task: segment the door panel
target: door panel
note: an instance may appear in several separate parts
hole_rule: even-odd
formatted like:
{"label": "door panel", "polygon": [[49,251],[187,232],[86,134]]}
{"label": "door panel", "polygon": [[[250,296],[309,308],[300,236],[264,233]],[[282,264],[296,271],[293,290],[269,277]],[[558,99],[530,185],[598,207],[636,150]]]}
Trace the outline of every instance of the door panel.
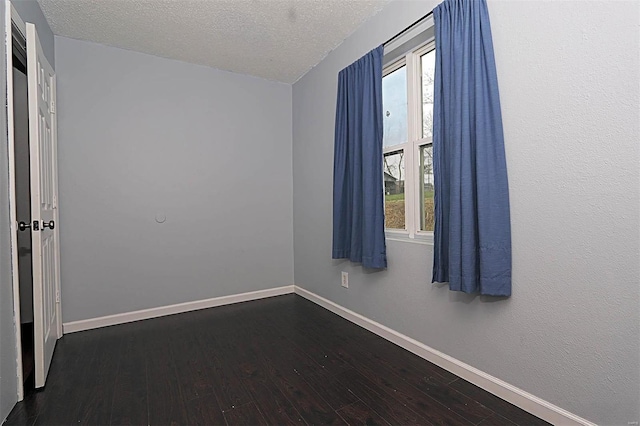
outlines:
{"label": "door panel", "polygon": [[33,281],[35,383],[36,387],[44,386],[57,339],[61,336],[61,322],[59,300],[59,258],[58,231],[55,225],[58,223],[57,198],[57,171],[55,123],[55,75],[41,48],[34,25],[27,23],[27,61],[29,112],[29,128],[32,228],[32,259]]}

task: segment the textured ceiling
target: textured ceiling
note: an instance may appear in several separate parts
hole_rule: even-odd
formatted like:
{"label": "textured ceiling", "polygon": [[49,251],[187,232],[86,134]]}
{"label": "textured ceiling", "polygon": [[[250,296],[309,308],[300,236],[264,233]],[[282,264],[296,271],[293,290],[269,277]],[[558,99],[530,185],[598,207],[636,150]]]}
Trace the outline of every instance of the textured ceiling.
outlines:
{"label": "textured ceiling", "polygon": [[292,84],[326,56],[363,22],[382,8],[390,0],[38,0],[54,34],[208,66],[216,68]]}

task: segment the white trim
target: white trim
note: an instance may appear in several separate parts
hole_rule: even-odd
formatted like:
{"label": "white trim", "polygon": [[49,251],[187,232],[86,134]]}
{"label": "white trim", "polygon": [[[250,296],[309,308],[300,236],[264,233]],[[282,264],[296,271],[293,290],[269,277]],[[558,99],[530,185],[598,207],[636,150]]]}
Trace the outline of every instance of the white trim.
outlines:
{"label": "white trim", "polygon": [[24,399],[21,331],[20,300],[17,234],[17,207],[15,169],[14,101],[13,96],[13,64],[12,22],[26,39],[26,26],[9,0],[8,0],[5,4],[5,36],[6,58],[6,80],[7,130],[9,186],[10,222],[10,237],[14,319],[14,327],[16,343],[17,395],[18,402]]}
{"label": "white trim", "polygon": [[384,67],[383,72],[383,77],[384,77],[401,68],[406,65],[405,59],[405,55],[402,56],[388,65]]}
{"label": "white trim", "polygon": [[405,31],[402,35],[391,42],[385,45],[385,49],[391,52],[395,49],[398,48],[423,32],[434,26],[434,20],[432,15],[429,16],[417,25],[407,31]]}
{"label": "white trim", "polygon": [[417,152],[415,141],[422,136],[422,105],[421,101],[422,91],[421,84],[420,63],[413,51],[407,53],[406,59],[407,67],[407,83],[406,87],[407,93],[407,135],[409,141],[405,158],[405,181],[404,185],[405,199],[405,226],[409,233],[409,238],[413,239],[419,227],[416,223],[420,217],[416,212],[419,206],[417,189],[422,180],[418,175],[416,154]]}
{"label": "white trim", "polygon": [[411,338],[320,296],[295,285],[295,293],[356,324],[413,353],[439,366],[464,379],[542,419],[553,424],[595,426],[595,424],[495,377]]}
{"label": "white trim", "polygon": [[281,287],[256,291],[201,300],[153,308],[118,314],[64,323],[63,326],[64,334],[131,322],[192,311],[214,307],[261,299],[280,295],[289,294],[294,292],[294,286],[290,285]]}
{"label": "white trim", "polygon": [[435,43],[435,39],[431,38],[419,47],[413,50],[413,53],[419,58],[424,55],[430,52],[436,48]]}
{"label": "white trim", "polygon": [[433,235],[426,235],[421,233],[419,234],[415,233],[414,238],[410,238],[408,234],[391,234],[387,231],[385,235],[386,241],[395,241],[399,242],[434,246]]}
{"label": "white trim", "polygon": [[383,155],[390,154],[398,153],[406,149],[409,143],[405,142],[398,144],[394,145],[385,147],[383,147]]}

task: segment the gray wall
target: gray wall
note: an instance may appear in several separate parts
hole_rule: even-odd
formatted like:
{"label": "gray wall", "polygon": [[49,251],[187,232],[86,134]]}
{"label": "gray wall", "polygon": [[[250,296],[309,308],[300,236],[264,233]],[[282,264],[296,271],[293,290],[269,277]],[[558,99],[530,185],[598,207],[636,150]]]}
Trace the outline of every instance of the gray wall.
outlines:
{"label": "gray wall", "polygon": [[[56,55],[58,86],[58,127],[61,261],[63,318],[66,322],[293,284],[291,86],[68,38],[56,37]],[[156,214],[166,215],[165,223],[156,223]]]}
{"label": "gray wall", "polygon": [[[446,287],[430,284],[433,246],[388,241],[388,271],[372,272],[345,261],[331,261],[331,199],[334,120],[337,72],[432,9],[437,1],[392,2],[293,86],[294,242],[296,284],[601,425],[626,424],[640,419],[639,372],[639,186],[638,149],[639,65],[638,18],[640,5],[636,2],[529,2],[489,1],[502,103],[511,199],[513,258],[513,296],[507,300],[493,300],[450,292]],[[350,272],[350,289],[340,288],[341,270]]]}
{"label": "gray wall", "polygon": [[[17,400],[15,331],[14,331],[12,278],[11,271],[10,228],[8,190],[8,162],[6,120],[6,105],[0,114],[0,420],[4,420]],[[33,1],[16,1],[12,3],[23,21],[34,23],[46,56],[54,66],[54,37],[47,23],[37,2]],[[6,65],[5,42],[0,49],[1,64],[0,87],[0,99],[6,99]],[[0,24],[5,34],[5,1],[1,0],[0,5]]]}

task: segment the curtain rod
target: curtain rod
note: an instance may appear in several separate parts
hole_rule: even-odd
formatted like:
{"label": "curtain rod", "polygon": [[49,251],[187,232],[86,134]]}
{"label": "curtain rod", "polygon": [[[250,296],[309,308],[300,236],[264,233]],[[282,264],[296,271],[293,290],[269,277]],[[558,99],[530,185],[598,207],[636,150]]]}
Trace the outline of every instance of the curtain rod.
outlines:
{"label": "curtain rod", "polygon": [[382,44],[385,46],[390,43],[402,36],[404,34],[412,29],[418,25],[422,22],[427,19],[433,15],[433,11],[431,11],[407,27],[403,30],[392,37]]}

